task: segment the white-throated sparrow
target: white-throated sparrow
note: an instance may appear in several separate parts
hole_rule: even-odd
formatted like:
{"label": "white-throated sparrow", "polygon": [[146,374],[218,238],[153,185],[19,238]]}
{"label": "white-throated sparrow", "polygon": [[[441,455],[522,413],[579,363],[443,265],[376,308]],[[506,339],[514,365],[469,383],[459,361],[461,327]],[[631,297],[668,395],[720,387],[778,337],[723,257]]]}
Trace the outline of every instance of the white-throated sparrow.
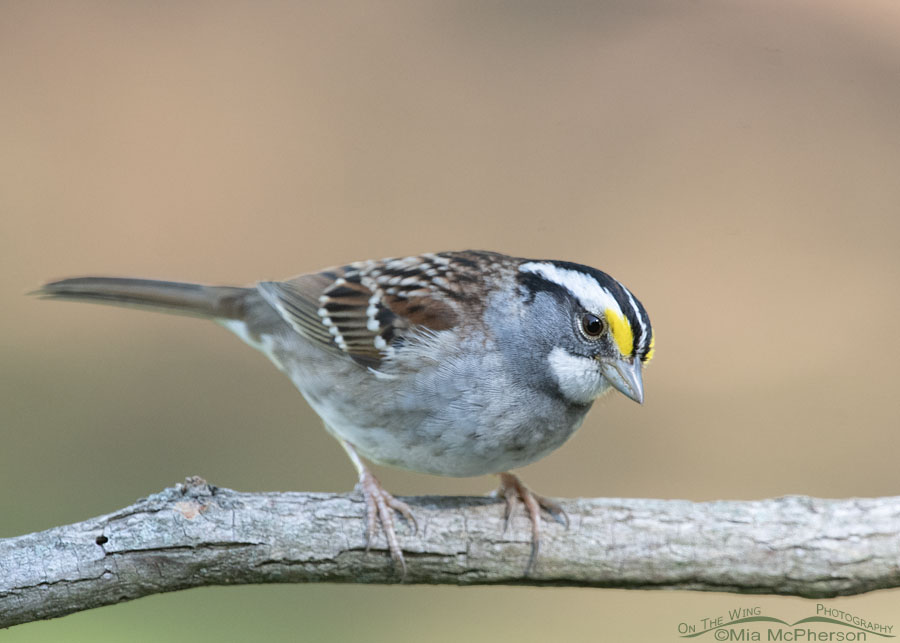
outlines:
{"label": "white-throated sparrow", "polygon": [[599,270],[570,262],[522,259],[484,251],[461,251],[361,262],[251,287],[225,287],[125,278],[82,277],[49,283],[37,292],[42,296],[142,306],[215,319],[272,360],[294,383],[347,452],[356,467],[367,506],[367,533],[370,543],[380,520],[393,560],[405,571],[405,564],[393,525],[393,510],[413,521],[409,507],[385,491],[360,459],[441,476],[467,476],[499,472],[508,513],[517,497],[524,502],[532,522],[532,564],[540,543],[540,507],[561,516],[560,506],[531,492],[509,470],[533,462],[560,446],[579,426],[594,400],[612,387],[638,402],[643,402],[642,367],[652,357],[654,340],[649,319],[641,303],[619,282]]}

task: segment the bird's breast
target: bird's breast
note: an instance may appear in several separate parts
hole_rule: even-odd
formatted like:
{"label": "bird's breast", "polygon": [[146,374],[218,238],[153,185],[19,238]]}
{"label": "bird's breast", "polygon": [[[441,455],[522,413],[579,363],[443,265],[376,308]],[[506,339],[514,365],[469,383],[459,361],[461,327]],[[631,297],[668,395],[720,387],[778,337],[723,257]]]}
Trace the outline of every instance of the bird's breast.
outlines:
{"label": "bird's breast", "polygon": [[588,407],[570,405],[560,396],[516,382],[501,362],[501,356],[490,351],[461,351],[416,364],[416,368],[373,371],[349,361],[336,365],[333,356],[293,348],[282,355],[285,370],[334,435],[353,444],[362,456],[377,463],[435,475],[472,476],[501,472],[529,464],[553,451],[568,439],[581,424]]}

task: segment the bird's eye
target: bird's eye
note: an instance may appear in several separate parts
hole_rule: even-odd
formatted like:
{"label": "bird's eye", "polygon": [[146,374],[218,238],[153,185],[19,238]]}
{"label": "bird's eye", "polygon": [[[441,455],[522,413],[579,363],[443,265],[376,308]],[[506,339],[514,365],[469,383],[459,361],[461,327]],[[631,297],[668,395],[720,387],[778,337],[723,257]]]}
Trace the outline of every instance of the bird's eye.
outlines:
{"label": "bird's eye", "polygon": [[590,313],[585,313],[581,319],[581,326],[585,335],[590,338],[598,338],[604,331],[604,322],[597,316]]}

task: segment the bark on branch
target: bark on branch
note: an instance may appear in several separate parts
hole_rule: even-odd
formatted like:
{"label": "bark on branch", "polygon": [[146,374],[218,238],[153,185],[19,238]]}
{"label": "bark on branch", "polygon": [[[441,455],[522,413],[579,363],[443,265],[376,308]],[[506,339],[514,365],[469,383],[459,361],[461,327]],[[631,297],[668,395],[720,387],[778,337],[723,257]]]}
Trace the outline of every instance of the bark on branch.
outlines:
{"label": "bark on branch", "polygon": [[[563,501],[571,522],[569,529],[546,521],[541,553],[529,576],[524,575],[530,549],[530,528],[523,514],[516,515],[504,535],[501,504],[490,498],[433,497],[405,498],[417,514],[419,533],[414,536],[400,524],[398,530],[409,568],[405,583],[557,585],[651,589],[681,589],[826,597],[900,586],[900,497],[832,500],[793,496],[764,501],[724,501],[700,503],[679,500],[583,499]],[[366,553],[363,499],[354,495],[311,493],[241,493],[211,486],[197,477],[113,513],[71,525],[0,541],[0,627],[44,619],[153,594],[204,585],[289,582],[401,583],[381,539]]]}

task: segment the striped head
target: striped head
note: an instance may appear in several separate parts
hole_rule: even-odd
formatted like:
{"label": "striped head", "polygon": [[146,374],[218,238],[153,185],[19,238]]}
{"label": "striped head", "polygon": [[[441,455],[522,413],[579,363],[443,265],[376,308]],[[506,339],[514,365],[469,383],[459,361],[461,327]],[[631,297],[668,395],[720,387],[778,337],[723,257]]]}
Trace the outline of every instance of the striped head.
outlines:
{"label": "striped head", "polygon": [[612,387],[639,403],[643,401],[642,368],[653,358],[654,338],[649,318],[642,304],[619,282],[603,272],[587,266],[568,262],[548,261],[525,261],[519,265],[519,284],[533,297],[544,291],[562,304],[567,318],[558,322],[564,326],[556,337],[556,343],[547,355],[550,370],[562,394],[573,403],[588,403]]}

